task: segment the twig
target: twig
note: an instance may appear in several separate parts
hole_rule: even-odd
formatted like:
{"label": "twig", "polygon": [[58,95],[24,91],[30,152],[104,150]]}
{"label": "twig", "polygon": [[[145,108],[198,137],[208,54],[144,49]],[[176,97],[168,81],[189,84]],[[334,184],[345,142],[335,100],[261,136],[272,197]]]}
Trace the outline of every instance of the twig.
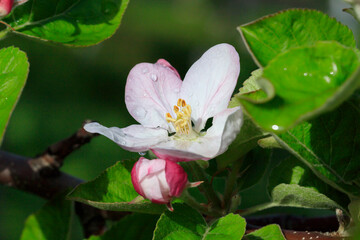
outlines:
{"label": "twig", "polygon": [[[64,158],[77,149],[91,140],[96,135],[88,133],[81,128],[74,134],[68,138],[51,145],[44,153],[33,159],[9,153],[4,151],[0,151],[0,184],[8,186],[31,193],[46,199],[50,199],[63,192],[73,188],[84,181],[61,172],[59,169],[62,166]],[[75,208],[76,212],[79,217],[82,224],[85,237],[92,235],[100,235],[105,229],[105,219],[117,220],[128,213],[105,211],[80,203],[76,203]]]}
{"label": "twig", "polygon": [[[55,176],[59,173],[59,169],[62,165],[65,158],[74,151],[90,141],[94,136],[97,136],[97,134],[89,133],[87,132],[81,127],[77,132],[69,137],[54,144],[50,146],[40,155],[33,159],[29,160],[29,163],[33,170],[43,176]],[[83,125],[92,121],[88,120],[83,123]]]}

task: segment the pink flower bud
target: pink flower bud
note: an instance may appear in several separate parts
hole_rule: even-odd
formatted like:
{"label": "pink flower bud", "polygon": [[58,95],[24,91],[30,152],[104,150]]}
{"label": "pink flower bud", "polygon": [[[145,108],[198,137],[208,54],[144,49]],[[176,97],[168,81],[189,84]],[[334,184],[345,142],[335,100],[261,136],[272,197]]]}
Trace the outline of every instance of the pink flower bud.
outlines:
{"label": "pink flower bud", "polygon": [[139,194],[145,198],[150,200],[154,203],[163,204],[168,204],[173,197],[179,197],[187,185],[188,182],[186,173],[181,166],[174,162],[168,160],[158,159],[149,160],[145,158],[141,157],[138,162],[136,162],[131,172],[132,182],[135,189]]}
{"label": "pink flower bud", "polygon": [[0,18],[7,16],[14,8],[27,2],[29,0],[0,0]]}
{"label": "pink flower bud", "polygon": [[13,6],[14,0],[0,0],[0,17],[3,17],[8,15],[11,11]]}

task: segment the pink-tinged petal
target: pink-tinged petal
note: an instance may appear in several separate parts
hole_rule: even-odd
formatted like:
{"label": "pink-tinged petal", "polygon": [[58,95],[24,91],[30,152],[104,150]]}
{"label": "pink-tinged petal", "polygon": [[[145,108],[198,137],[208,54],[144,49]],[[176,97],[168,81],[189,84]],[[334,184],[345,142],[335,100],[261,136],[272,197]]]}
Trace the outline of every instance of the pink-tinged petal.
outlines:
{"label": "pink-tinged petal", "polygon": [[1,0],[0,3],[0,17],[4,17],[8,15],[11,11],[13,6],[14,1],[12,0]]}
{"label": "pink-tinged petal", "polygon": [[140,165],[143,158],[140,158],[134,165],[131,172],[131,178],[133,186],[136,192],[140,195],[144,197],[144,194],[139,184],[138,175],[139,167],[139,163]]}
{"label": "pink-tinged petal", "polygon": [[176,138],[171,138],[172,140],[160,143],[153,147],[151,149],[157,157],[168,160],[177,162],[180,161],[207,160],[211,159],[225,152],[240,130],[243,120],[242,110],[238,107],[235,108],[227,109],[213,117],[213,125],[208,130],[205,135],[193,141],[176,140]]}
{"label": "pink-tinged petal", "polygon": [[179,79],[181,79],[180,75],[176,69],[168,62],[164,59],[159,59],[157,62],[157,64],[160,64],[164,66],[169,68],[170,69],[176,74]]}
{"label": "pink-tinged petal", "polygon": [[143,181],[146,176],[157,174],[162,171],[165,171],[165,167],[166,163],[165,160],[159,159],[149,160],[145,158],[140,158],[141,162],[141,166],[138,173],[138,177],[139,181]]}
{"label": "pink-tinged petal", "polygon": [[85,124],[84,129],[87,131],[93,133],[98,133],[108,138],[116,143],[124,149],[130,151],[137,152],[141,152],[149,150],[153,146],[162,141],[167,141],[168,137],[168,133],[166,130],[159,128],[146,128],[140,125],[132,125],[122,129],[115,127],[108,128],[96,122]]}
{"label": "pink-tinged petal", "polygon": [[153,128],[160,127],[169,130],[173,130],[172,125],[167,122],[165,117],[166,113],[170,113],[174,118],[173,106],[176,104],[182,82],[177,73],[173,71],[169,66],[163,66],[164,62],[154,64],[146,63],[137,64],[129,73],[125,89],[125,100],[128,111],[134,118],[136,120],[144,126]]}
{"label": "pink-tinged petal", "polygon": [[158,158],[165,159],[175,162],[191,161],[198,160],[210,160],[210,158],[207,158],[201,155],[187,151],[186,147],[184,150],[178,150],[176,149],[176,145],[172,140],[165,145],[157,146],[156,147],[151,149],[151,150]]}
{"label": "pink-tinged petal", "polygon": [[180,96],[192,107],[192,119],[195,125],[194,129],[198,132],[203,129],[208,118],[212,117],[226,109],[237,82],[240,70],[239,56],[234,47],[228,44],[220,44],[211,48],[203,54],[201,58],[193,64],[187,73],[182,84]]}
{"label": "pink-tinged petal", "polygon": [[[165,202],[169,202],[171,198],[170,198],[169,194],[170,190],[169,186],[166,180],[165,173],[165,169],[162,170],[164,171],[161,171],[156,174],[152,174],[148,175],[141,181],[140,180],[140,185],[144,193],[146,198],[152,200],[150,201],[155,201],[159,202],[161,201]],[[155,160],[150,160],[153,161],[157,161]]]}
{"label": "pink-tinged petal", "polygon": [[187,174],[181,166],[174,162],[167,160],[166,163],[165,169],[166,179],[170,188],[170,196],[173,197],[173,196],[178,197],[181,195],[188,182]]}

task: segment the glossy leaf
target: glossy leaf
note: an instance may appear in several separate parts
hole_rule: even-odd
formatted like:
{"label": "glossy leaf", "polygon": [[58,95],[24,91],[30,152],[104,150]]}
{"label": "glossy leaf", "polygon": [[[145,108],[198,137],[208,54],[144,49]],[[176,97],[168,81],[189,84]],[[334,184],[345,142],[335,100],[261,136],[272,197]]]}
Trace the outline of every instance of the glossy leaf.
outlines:
{"label": "glossy leaf", "polygon": [[190,240],[236,240],[241,239],[245,232],[246,221],[238,215],[230,214],[217,220],[209,227],[200,213],[195,210],[185,205],[176,204],[174,207],[174,212],[167,211],[161,215],[156,227],[153,240],[163,240],[168,239],[177,240],[177,239],[181,240],[185,239]]}
{"label": "glossy leaf", "polygon": [[62,196],[51,201],[46,204],[37,212],[29,216],[25,223],[25,227],[24,228],[21,236],[21,240],[67,240],[69,235],[71,219],[72,217],[72,202],[64,199]]}
{"label": "glossy leaf", "polygon": [[279,226],[280,225],[272,224],[270,225],[268,225],[246,235],[245,234],[244,240],[286,240]]}
{"label": "glossy leaf", "polygon": [[29,64],[25,53],[21,51],[17,48],[12,47],[8,47],[0,50],[0,117],[0,142],[2,141],[8,122],[18,100],[20,96],[28,75],[29,68]]}
{"label": "glossy leaf", "polygon": [[89,240],[134,240],[134,239],[139,240],[151,240],[153,236],[153,232],[155,228],[157,221],[159,217],[155,215],[139,214],[132,214],[122,218],[121,220],[116,223],[104,234],[100,236],[90,236]]}
{"label": "glossy leaf", "polygon": [[30,0],[30,1],[16,8],[9,17],[5,18],[4,21],[12,26],[16,33],[43,40],[47,40],[60,43],[71,46],[86,46],[98,43],[108,38],[114,34],[120,23],[129,0]]}
{"label": "glossy leaf", "polygon": [[360,170],[360,108],[351,101],[347,101],[340,107],[331,113],[325,114],[311,121],[302,123],[294,128],[276,136],[281,145],[304,163],[322,180],[333,187],[351,196],[360,196],[360,188],[358,184],[360,178],[359,174]]}
{"label": "glossy leaf", "polygon": [[263,80],[266,79],[273,85],[276,94],[271,100],[265,103],[255,103],[242,99],[238,99],[250,116],[263,128],[268,131],[281,132],[294,126],[300,122],[311,118],[316,115],[332,110],[338,106],[352,94],[360,84],[360,72],[358,68],[360,65],[360,59],[357,50],[345,47],[335,42],[319,42],[315,45],[310,47],[305,47],[295,48],[279,55],[264,68],[263,73]]}
{"label": "glossy leaf", "polygon": [[307,45],[312,45],[319,41],[326,41],[333,40],[352,48],[356,46],[352,32],[348,27],[343,25],[327,15],[316,10],[298,9],[291,9],[261,18],[253,22],[243,25],[238,28],[254,59],[259,66],[265,66],[279,54],[292,48]]}
{"label": "glossy leaf", "polygon": [[134,189],[131,180],[130,169],[123,166],[120,161],[113,166],[104,171],[100,176],[93,180],[86,183],[81,184],[74,189],[68,196],[69,199],[81,202],[104,210],[127,211],[143,213],[158,214],[162,213],[166,208],[164,205],[154,204],[147,200],[136,201],[132,203],[130,202],[139,196]]}
{"label": "glossy leaf", "polygon": [[269,177],[268,188],[269,194],[280,184],[287,184],[299,186],[306,188],[308,188],[310,192],[314,191],[324,195],[324,199],[329,198],[335,202],[331,205],[332,209],[341,207],[346,213],[349,202],[349,198],[344,193],[340,192],[333,188],[329,185],[320,180],[307,166],[297,159],[293,157],[289,157],[289,158],[282,160],[279,165],[274,168],[271,173]]}

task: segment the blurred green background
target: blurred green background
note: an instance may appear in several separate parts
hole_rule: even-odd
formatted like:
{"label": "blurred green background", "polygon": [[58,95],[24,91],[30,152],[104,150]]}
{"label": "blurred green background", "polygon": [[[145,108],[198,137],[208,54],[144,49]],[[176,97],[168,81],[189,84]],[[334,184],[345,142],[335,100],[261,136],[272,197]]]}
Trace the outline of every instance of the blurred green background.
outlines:
{"label": "blurred green background", "polygon": [[[141,62],[154,62],[160,58],[166,58],[184,77],[188,68],[210,47],[221,42],[231,43],[238,50],[241,60],[241,70],[239,84],[247,78],[256,67],[242,42],[236,27],[270,13],[289,8],[305,7],[318,9],[338,18],[349,24],[357,34],[357,26],[354,19],[341,11],[343,4],[340,0],[251,0],[136,0],[131,0],[120,27],[113,37],[98,45],[86,48],[68,48],[13,35],[0,42],[2,48],[13,44],[27,53],[30,61],[30,74],[22,96],[12,117],[1,149],[21,155],[32,157],[44,151],[49,145],[74,133],[85,119],[96,120],[107,126],[116,126],[123,127],[135,122],[127,112],[124,101],[124,90],[127,74],[134,65]],[[105,137],[98,137],[66,159],[62,170],[85,180],[91,180],[107,167],[122,159],[138,157],[137,153],[126,152]],[[40,208],[45,201],[35,196],[0,185],[0,239],[18,239],[28,215]],[[253,190],[251,196],[244,196],[244,205],[247,201],[262,202]]]}

